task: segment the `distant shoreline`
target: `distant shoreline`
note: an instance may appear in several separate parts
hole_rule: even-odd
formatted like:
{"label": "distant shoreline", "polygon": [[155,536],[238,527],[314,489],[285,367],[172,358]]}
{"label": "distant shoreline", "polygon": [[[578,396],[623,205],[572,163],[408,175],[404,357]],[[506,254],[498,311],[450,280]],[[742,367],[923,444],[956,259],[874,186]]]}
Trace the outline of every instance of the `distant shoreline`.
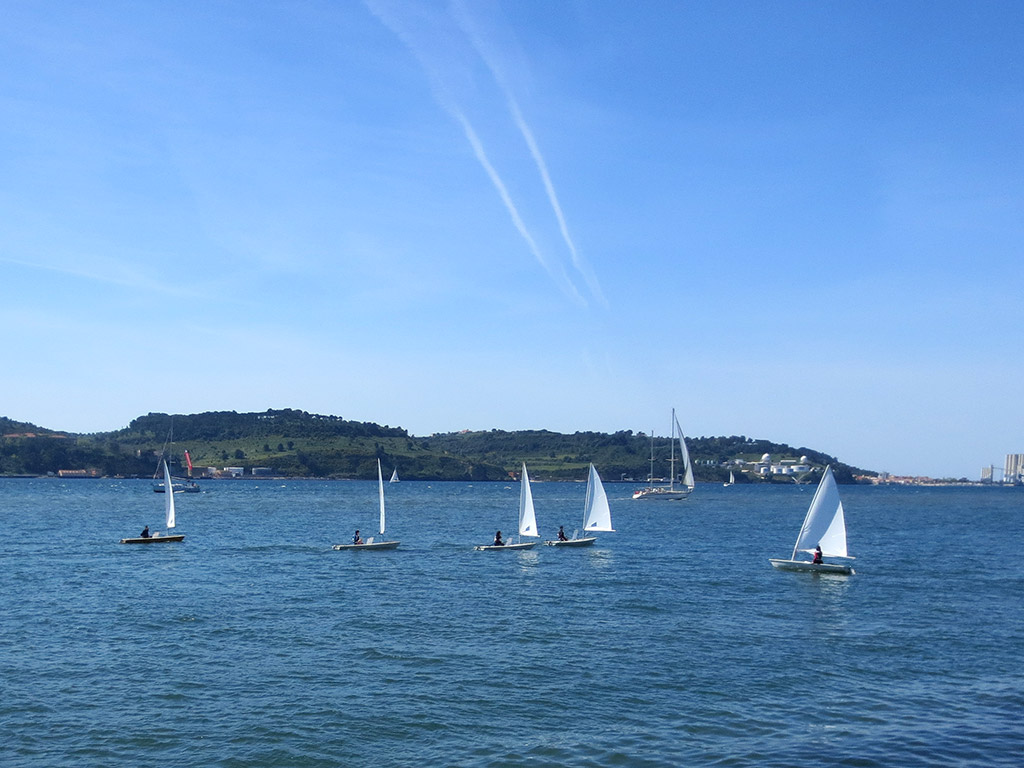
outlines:
{"label": "distant shoreline", "polygon": [[[928,488],[960,487],[983,488],[1019,488],[1024,486],[1010,483],[997,483],[977,481],[945,481],[931,479],[918,482],[858,482],[844,485],[885,488],[901,487]],[[244,482],[248,483],[264,481],[299,482],[372,482],[367,479],[351,478],[286,476],[245,476],[241,477],[197,477],[191,479],[198,483]],[[65,480],[81,481],[118,480],[155,482],[155,478],[138,476],[129,477],[119,476],[62,476],[41,474],[19,474],[15,475],[0,475],[0,480]],[[401,484],[422,483],[503,484],[508,485],[511,480],[417,479],[401,480]],[[761,482],[736,484],[742,487],[792,487],[797,483]],[[585,484],[586,480],[552,479],[548,480],[532,480],[536,484],[556,483],[565,484]],[[604,480],[605,485],[626,485],[633,486],[646,485],[646,481],[614,480]],[[697,481],[696,486],[717,486],[721,484],[713,481]]]}

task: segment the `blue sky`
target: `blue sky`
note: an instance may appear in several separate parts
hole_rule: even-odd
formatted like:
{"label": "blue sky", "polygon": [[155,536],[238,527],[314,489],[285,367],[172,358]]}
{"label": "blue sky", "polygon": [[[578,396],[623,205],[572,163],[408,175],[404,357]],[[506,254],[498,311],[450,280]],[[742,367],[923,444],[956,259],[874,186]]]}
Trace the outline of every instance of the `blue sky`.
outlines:
{"label": "blue sky", "polygon": [[464,429],[639,430],[667,434],[673,405],[688,436],[744,434],[823,450],[852,465],[897,473],[977,477],[981,467],[1024,449],[1021,258],[1024,225],[1024,5],[1016,2],[482,2],[13,2],[0,29],[0,314],[5,330],[0,415],[82,433],[117,429],[139,414],[289,407],[405,427],[416,435]]}

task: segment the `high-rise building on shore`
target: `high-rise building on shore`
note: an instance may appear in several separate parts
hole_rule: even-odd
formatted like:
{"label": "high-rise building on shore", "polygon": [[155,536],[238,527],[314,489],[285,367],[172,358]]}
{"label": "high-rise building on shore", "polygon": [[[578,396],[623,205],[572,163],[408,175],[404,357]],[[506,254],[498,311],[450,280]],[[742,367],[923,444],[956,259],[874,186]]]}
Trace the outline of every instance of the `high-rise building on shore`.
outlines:
{"label": "high-rise building on shore", "polygon": [[1018,484],[1024,482],[1024,454],[1006,454],[1004,473],[1004,482],[1013,483]]}

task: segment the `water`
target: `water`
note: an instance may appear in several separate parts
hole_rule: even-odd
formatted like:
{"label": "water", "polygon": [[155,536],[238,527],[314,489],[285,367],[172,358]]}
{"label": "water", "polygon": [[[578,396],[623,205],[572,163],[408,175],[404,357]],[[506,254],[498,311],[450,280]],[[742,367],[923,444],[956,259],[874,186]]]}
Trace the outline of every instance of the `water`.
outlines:
{"label": "water", "polygon": [[[181,544],[120,546],[118,538],[161,527],[163,498],[145,481],[0,480],[0,765],[6,766],[512,766],[1019,765],[1024,751],[1024,564],[1017,551],[1023,539],[1024,489],[921,489],[841,487],[857,574],[851,578],[777,572],[766,558],[788,555],[814,488],[701,485],[685,503],[643,504],[629,501],[629,486],[607,485],[617,534],[603,534],[594,548],[475,553],[471,546],[515,529],[518,485],[402,483],[388,486],[389,536],[403,540],[393,552],[334,552],[329,545],[376,530],[376,484],[357,482],[209,481],[203,494],[176,496]],[[546,534],[581,524],[584,485],[546,483],[533,486],[539,525]]]}

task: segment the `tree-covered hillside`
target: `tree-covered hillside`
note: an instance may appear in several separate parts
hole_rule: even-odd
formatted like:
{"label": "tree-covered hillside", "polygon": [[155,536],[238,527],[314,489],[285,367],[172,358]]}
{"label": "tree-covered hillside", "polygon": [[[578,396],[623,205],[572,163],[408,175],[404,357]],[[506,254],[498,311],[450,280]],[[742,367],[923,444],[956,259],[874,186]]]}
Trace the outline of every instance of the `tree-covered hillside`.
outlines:
{"label": "tree-covered hillside", "polygon": [[[593,432],[557,433],[544,430],[465,432],[413,437],[405,429],[286,409],[256,413],[218,412],[184,415],[153,413],[137,418],[121,431],[83,435],[60,433],[0,417],[0,475],[46,474],[66,470],[93,470],[105,476],[152,476],[162,456],[168,459],[175,474],[185,474],[184,451],[188,450],[197,475],[239,466],[249,475],[255,467],[279,476],[299,477],[374,478],[378,458],[388,473],[396,467],[404,480],[502,480],[517,472],[524,460],[537,480],[582,480],[591,461],[607,481],[632,480],[643,483],[650,473],[652,447],[655,477],[668,476],[670,448],[668,439],[625,431],[609,434]],[[720,481],[728,475],[730,461],[757,461],[767,452],[776,461],[806,458],[815,465],[832,464],[840,482],[851,482],[853,473],[864,473],[818,451],[737,436],[686,438],[698,481]]]}

